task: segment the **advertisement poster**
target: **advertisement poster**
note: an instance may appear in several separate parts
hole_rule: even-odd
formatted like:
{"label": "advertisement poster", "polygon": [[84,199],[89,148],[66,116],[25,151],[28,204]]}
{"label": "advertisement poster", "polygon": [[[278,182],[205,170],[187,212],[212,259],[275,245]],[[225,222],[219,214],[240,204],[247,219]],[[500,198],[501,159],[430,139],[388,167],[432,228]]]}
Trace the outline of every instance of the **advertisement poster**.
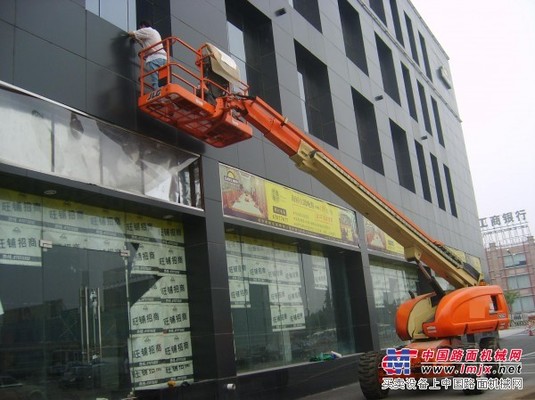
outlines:
{"label": "advertisement poster", "polygon": [[126,214],[126,236],[128,241],[135,242],[153,242],[173,245],[184,243],[183,229],[182,224],[172,221],[162,220],[134,214]]}
{"label": "advertisement poster", "polygon": [[364,217],[365,228],[366,234],[366,241],[368,249],[372,250],[376,250],[399,256],[404,257],[404,248],[391,237],[385,233],[370,221]]}
{"label": "advertisement poster", "polygon": [[43,202],[43,238],[56,245],[113,252],[118,252],[125,247],[124,227],[124,213],[122,212],[94,207],[74,202],[45,198]]}
{"label": "advertisement poster", "polygon": [[139,390],[155,389],[167,387],[167,382],[172,379],[179,381],[191,381],[193,377],[193,367],[191,359],[192,354],[191,349],[191,340],[189,332],[185,333],[177,333],[164,336],[157,334],[138,335],[130,339],[129,344],[129,349],[132,356],[130,367],[133,387]]}
{"label": "advertisement poster", "polygon": [[304,307],[301,303],[301,305],[283,306],[271,306],[272,328],[274,332],[283,331],[305,329],[306,326],[305,321],[305,314]]}
{"label": "advertisement poster", "polygon": [[[192,356],[189,308],[188,303],[145,303],[141,299],[131,307],[131,327],[129,343],[130,363],[130,369],[133,386],[137,389],[164,388],[170,379],[176,379],[180,381],[191,380],[193,373],[191,357]],[[178,376],[178,372],[184,372],[183,376]],[[187,368],[179,366],[187,364]]]}
{"label": "advertisement poster", "polygon": [[358,246],[358,240],[356,226],[356,217],[354,212],[289,188],[269,181],[235,168],[220,164],[220,176],[224,213],[225,215],[244,219],[265,225],[336,241],[351,245]]}
{"label": "advertisement poster", "polygon": [[251,285],[258,285],[267,286],[273,331],[305,329],[305,321],[304,304],[302,294],[302,286],[301,267],[297,250],[295,245],[276,243],[270,241],[231,234],[227,234],[226,246],[231,308],[251,308],[250,293]]}
{"label": "advertisement poster", "polygon": [[132,275],[149,274],[158,278],[130,308],[130,368],[133,385],[137,390],[164,388],[169,380],[174,379],[178,381],[191,381],[193,376],[188,287],[183,232],[181,223],[160,220],[128,214],[126,220],[126,238],[134,250],[131,271]]}
{"label": "advertisement poster", "polygon": [[[376,250],[398,256],[404,257],[404,248],[391,237],[381,230],[371,222],[364,217],[367,247],[371,250]],[[473,256],[462,251],[448,246],[445,246],[447,250],[454,254],[460,261],[467,262],[479,271],[481,271],[481,260],[477,257]]]}
{"label": "advertisement poster", "polygon": [[42,266],[41,250],[39,243],[41,236],[41,227],[30,223],[22,222],[20,218],[11,219],[14,217],[7,218],[0,216],[0,264],[19,265],[38,267]]}
{"label": "advertisement poster", "polygon": [[326,260],[322,253],[317,253],[316,251],[312,251],[311,259],[312,263],[312,267],[314,279],[314,288],[317,290],[328,290],[328,286],[329,288],[327,273]]}
{"label": "advertisement poster", "polygon": [[186,275],[174,275],[164,276],[158,279],[141,297],[138,302],[151,302],[174,303],[188,301],[187,280]]}
{"label": "advertisement poster", "polygon": [[182,224],[171,221],[164,221],[147,217],[131,214],[127,214],[125,223],[126,239],[133,251],[134,261],[132,268],[132,274],[145,274],[165,276],[170,274],[177,275],[185,273],[186,269],[183,230]]}
{"label": "advertisement poster", "polygon": [[185,253],[184,248],[179,245],[170,245],[161,243],[143,242],[138,242],[134,248],[137,248],[134,255],[134,263],[132,267],[132,273],[144,273],[157,275],[178,274],[185,271]]}
{"label": "advertisement poster", "polygon": [[284,285],[281,284],[277,285],[269,285],[269,295],[270,303],[277,304],[293,305],[294,304],[302,305],[303,303],[301,292],[301,287],[294,285]]}
{"label": "advertisement poster", "polygon": [[244,279],[235,280],[237,279],[233,279],[229,281],[229,291],[231,306],[231,308],[250,308],[249,287],[249,282]]}
{"label": "advertisement poster", "polygon": [[275,261],[276,263],[281,261],[284,262],[296,264],[299,264],[299,254],[296,249],[294,245],[282,243],[273,243],[274,255]]}

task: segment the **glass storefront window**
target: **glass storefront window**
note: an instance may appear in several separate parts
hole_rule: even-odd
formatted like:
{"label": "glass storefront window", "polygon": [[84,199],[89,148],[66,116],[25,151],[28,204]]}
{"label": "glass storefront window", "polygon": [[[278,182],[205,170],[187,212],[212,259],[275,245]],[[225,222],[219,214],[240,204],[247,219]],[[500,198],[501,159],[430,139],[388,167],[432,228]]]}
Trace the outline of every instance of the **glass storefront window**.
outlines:
{"label": "glass storefront window", "polygon": [[100,186],[158,199],[163,201],[201,208],[199,156],[195,155],[75,112],[44,100],[10,91],[0,89],[0,139],[3,144],[0,148],[0,162]]}
{"label": "glass storefront window", "polygon": [[[38,196],[0,188],[0,376],[9,376],[16,381],[20,391],[31,393],[41,399],[64,399],[124,398],[131,391],[167,387],[168,380],[193,381],[193,367],[183,225],[177,221],[157,219],[124,211],[100,208],[85,204]],[[22,398],[18,392],[13,394],[3,387],[0,398]]]}
{"label": "glass storefront window", "polygon": [[337,321],[336,316],[347,315],[334,309],[336,304],[343,308],[344,300],[336,298],[345,291],[335,289],[346,285],[344,274],[333,274],[331,269],[346,268],[342,265],[331,265],[326,253],[318,246],[304,253],[294,244],[228,233],[226,237],[227,260],[237,368],[241,372],[310,361],[322,354],[332,351],[346,354],[354,351],[354,341],[346,335],[342,338],[337,328],[340,324],[347,325],[347,321]]}
{"label": "glass storefront window", "polygon": [[395,265],[372,259],[370,267],[377,318],[380,348],[383,348],[395,346],[401,344],[400,340],[395,331],[395,317],[399,305],[406,300],[410,299],[409,290],[417,292],[418,275],[415,267],[407,266]]}

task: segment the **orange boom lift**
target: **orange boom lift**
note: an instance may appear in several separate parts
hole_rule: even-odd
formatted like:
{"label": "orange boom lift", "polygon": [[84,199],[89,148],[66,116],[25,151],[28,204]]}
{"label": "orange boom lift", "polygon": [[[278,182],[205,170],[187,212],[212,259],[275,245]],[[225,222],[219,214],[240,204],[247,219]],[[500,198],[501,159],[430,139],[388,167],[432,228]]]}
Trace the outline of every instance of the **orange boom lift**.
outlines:
{"label": "orange boom lift", "polygon": [[[251,125],[258,129],[265,137],[289,156],[298,168],[312,175],[404,247],[406,260],[416,263],[431,285],[434,292],[415,296],[400,306],[396,316],[396,330],[400,339],[410,342],[405,346],[416,355],[411,361],[411,377],[421,377],[422,351],[426,349],[453,349],[471,346],[460,341],[462,336],[479,333],[491,335],[480,339],[479,348],[498,349],[498,341],[493,332],[509,326],[508,308],[500,286],[487,286],[483,284],[481,271],[462,261],[442,243],[430,237],[385,199],[323,149],[317,143],[260,98],[248,96],[248,86],[240,80],[237,66],[231,58],[209,43],[196,50],[175,36],[161,41],[169,56],[167,63],[156,71],[145,72],[144,60],[158,44],[140,52],[141,72],[141,92],[138,102],[140,110],[214,147],[224,147],[253,137]],[[360,356],[358,372],[362,390],[367,399],[385,398],[389,391],[381,386],[385,372],[381,366],[384,353],[372,351]],[[427,273],[424,264],[450,283],[455,289],[449,292],[444,291],[435,279]],[[151,74],[159,74],[160,86],[156,91],[148,84]],[[446,375],[442,372],[435,375],[425,375],[426,378]],[[426,358],[429,363],[435,360]]]}

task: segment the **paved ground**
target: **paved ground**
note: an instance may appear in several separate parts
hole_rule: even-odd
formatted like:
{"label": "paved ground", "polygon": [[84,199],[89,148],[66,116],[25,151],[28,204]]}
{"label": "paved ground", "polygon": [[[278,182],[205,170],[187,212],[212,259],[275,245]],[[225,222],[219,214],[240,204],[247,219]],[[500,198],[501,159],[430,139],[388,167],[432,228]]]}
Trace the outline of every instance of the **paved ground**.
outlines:
{"label": "paved ground", "polygon": [[[497,390],[487,391],[480,396],[475,397],[479,400],[535,400],[535,336],[529,336],[526,327],[517,327],[500,332],[500,340],[502,348],[523,348],[522,367],[522,371],[521,376],[525,387],[521,390]],[[391,390],[388,397],[393,400],[414,399],[422,400],[455,399],[463,399],[464,395],[462,391],[450,389],[449,390],[431,391],[421,391]],[[325,400],[329,399],[344,400],[365,400],[358,383],[350,385],[333,390],[304,397],[303,400]],[[505,375],[512,377],[517,375]]]}

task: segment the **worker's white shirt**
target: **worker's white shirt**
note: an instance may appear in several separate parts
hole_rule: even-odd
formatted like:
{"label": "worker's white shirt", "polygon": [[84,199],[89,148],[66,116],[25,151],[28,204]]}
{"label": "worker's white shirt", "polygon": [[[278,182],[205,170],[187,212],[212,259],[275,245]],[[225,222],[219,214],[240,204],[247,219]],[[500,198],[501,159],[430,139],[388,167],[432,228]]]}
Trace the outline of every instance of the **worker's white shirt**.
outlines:
{"label": "worker's white shirt", "polygon": [[[161,41],[161,37],[157,30],[150,27],[146,27],[140,29],[133,32],[136,40],[138,40],[143,48],[144,49],[153,45]],[[151,54],[146,57],[146,62],[149,62],[158,59],[162,58],[166,59],[167,55],[162,45],[160,44],[152,49]]]}

